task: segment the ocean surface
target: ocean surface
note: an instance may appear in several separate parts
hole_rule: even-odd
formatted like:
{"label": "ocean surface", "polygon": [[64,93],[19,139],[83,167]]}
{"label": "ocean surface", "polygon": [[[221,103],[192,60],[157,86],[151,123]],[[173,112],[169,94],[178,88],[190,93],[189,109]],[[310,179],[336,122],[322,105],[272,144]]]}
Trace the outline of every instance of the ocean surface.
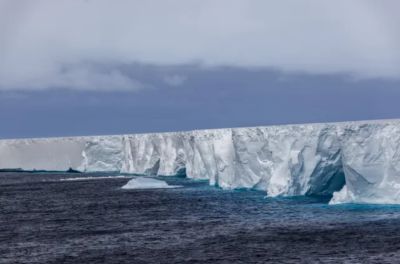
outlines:
{"label": "ocean surface", "polygon": [[247,190],[226,191],[210,186],[206,182],[174,177],[158,177],[172,185],[181,185],[183,188],[167,189],[125,190],[120,188],[129,181],[130,176],[110,177],[116,175],[104,174],[7,173],[1,172],[0,177],[0,263],[400,263],[400,206],[354,205],[328,205],[329,197],[266,198],[263,192]]}

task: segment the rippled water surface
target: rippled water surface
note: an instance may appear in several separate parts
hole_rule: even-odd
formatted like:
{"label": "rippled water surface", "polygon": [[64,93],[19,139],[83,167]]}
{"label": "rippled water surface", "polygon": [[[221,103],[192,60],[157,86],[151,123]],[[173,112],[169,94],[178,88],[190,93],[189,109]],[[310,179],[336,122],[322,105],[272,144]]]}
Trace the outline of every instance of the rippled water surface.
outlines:
{"label": "rippled water surface", "polygon": [[[264,193],[255,191],[226,191],[208,186],[206,182],[197,182],[182,178],[161,178],[170,184],[184,186],[176,189],[136,190],[121,190],[130,177],[107,177],[107,175],[2,173],[0,177],[0,263],[289,263],[400,263],[400,206],[349,205],[329,206],[325,198],[265,198]],[[69,178],[80,178],[75,180],[64,180]]]}

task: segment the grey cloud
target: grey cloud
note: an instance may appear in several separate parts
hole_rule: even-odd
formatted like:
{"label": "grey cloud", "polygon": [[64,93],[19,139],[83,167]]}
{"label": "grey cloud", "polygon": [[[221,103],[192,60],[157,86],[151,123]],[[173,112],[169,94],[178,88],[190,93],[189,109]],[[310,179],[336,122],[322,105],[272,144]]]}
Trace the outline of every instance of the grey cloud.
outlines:
{"label": "grey cloud", "polygon": [[164,82],[169,85],[175,87],[183,85],[187,78],[187,77],[182,75],[176,74],[172,75],[167,75],[163,77]]}
{"label": "grey cloud", "polygon": [[[345,73],[360,78],[400,78],[400,19],[395,11],[400,9],[398,0],[375,1],[371,0],[339,0],[335,1],[305,0],[294,1],[288,0],[273,1],[255,0],[171,0],[157,1],[121,0],[117,2],[104,0],[91,1],[49,0],[25,1],[3,0],[0,4],[0,90],[41,89],[63,87],[87,90],[138,90],[144,85],[119,69],[123,64],[142,63],[163,66],[200,62],[204,67],[229,66],[248,68],[267,67],[289,72],[304,72],[314,74],[326,74]],[[107,71],[101,71],[96,68],[87,68],[87,62],[93,65],[111,65]],[[168,77],[164,81],[178,85],[183,81],[176,77]],[[71,65],[68,71],[63,71],[63,65]]]}

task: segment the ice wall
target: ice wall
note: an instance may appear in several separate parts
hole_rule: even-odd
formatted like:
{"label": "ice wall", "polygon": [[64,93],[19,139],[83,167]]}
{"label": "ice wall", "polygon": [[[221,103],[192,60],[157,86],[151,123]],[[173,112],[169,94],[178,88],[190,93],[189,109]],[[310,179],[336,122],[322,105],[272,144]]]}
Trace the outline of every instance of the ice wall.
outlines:
{"label": "ice wall", "polygon": [[400,190],[400,121],[396,120],[371,121],[277,126],[205,130],[171,133],[139,134],[116,136],[9,140],[0,140],[0,168],[19,168],[27,170],[39,169],[44,170],[66,170],[70,168],[86,172],[103,171],[169,176],[184,173],[190,178],[199,179],[208,179],[210,183],[226,189],[241,188],[254,188],[266,191],[269,196],[313,195],[330,194],[341,189],[335,193],[331,203],[354,202],[377,203],[399,203],[398,194]]}
{"label": "ice wall", "polygon": [[0,169],[13,169],[36,170],[63,171],[67,170],[70,168],[77,168],[82,162],[82,154],[85,148],[85,143],[87,139],[83,137],[77,137],[73,138],[58,138],[36,139],[3,140],[0,140]]}
{"label": "ice wall", "polygon": [[400,121],[382,121],[378,123],[369,123],[344,127],[343,135],[341,139],[343,167],[346,177],[346,185],[340,192],[335,193],[330,203],[347,203],[352,202],[357,203],[400,204]]}

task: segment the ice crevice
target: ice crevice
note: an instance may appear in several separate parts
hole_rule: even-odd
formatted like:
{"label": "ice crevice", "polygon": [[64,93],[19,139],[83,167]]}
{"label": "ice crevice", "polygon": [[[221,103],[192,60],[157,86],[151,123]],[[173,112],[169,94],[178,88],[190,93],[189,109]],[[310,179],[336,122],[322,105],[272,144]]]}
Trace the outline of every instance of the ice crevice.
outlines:
{"label": "ice crevice", "polygon": [[211,185],[216,185],[224,189],[251,188],[265,191],[268,196],[333,195],[331,204],[352,202],[357,203],[400,203],[400,120],[379,120],[351,122],[311,124],[203,130],[183,132],[84,137],[5,140],[0,140],[0,169],[20,168],[26,170],[66,171],[70,168],[84,172],[115,172],[159,176],[170,176],[177,175],[195,179],[209,180]]}

